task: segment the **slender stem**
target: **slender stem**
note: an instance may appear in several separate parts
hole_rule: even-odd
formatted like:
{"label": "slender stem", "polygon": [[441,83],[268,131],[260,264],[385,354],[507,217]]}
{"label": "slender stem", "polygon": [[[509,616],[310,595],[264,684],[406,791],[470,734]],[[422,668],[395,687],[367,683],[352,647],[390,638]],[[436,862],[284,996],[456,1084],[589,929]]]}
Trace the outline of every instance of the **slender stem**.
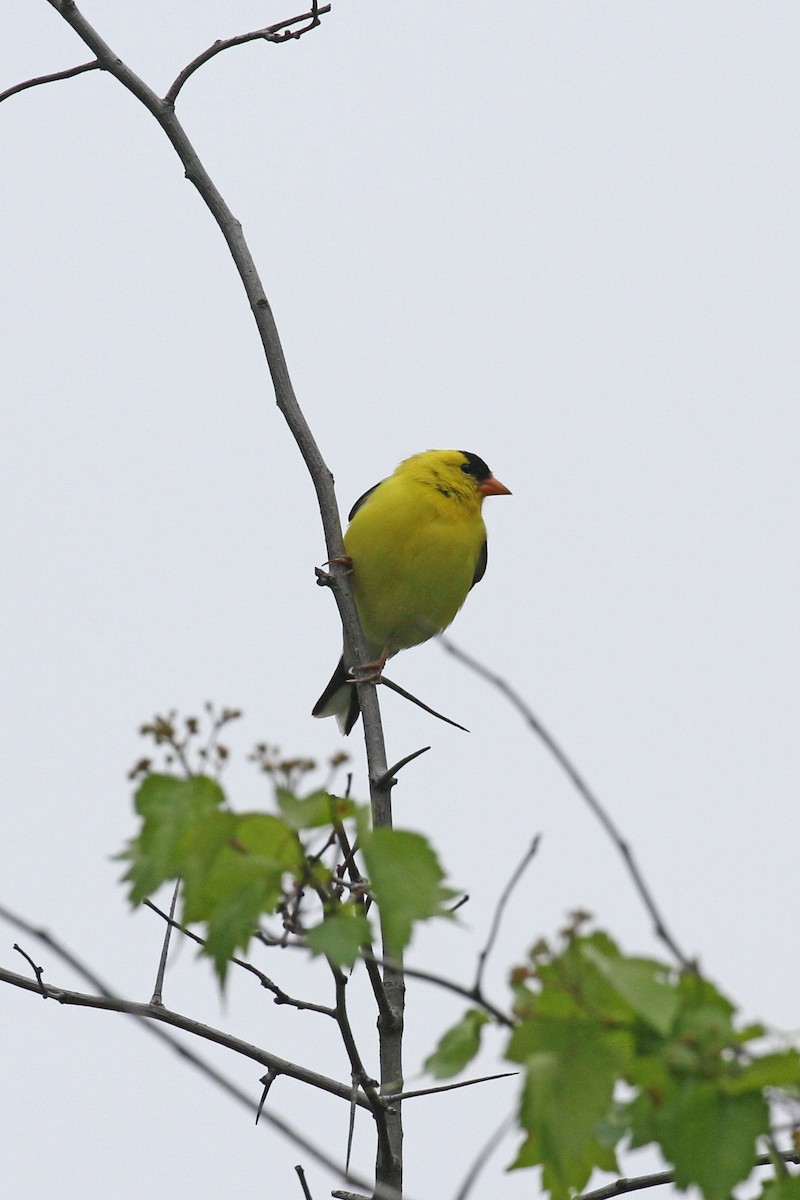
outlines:
{"label": "slender stem", "polygon": [[537,835],[528,849],[506,885],[499,899],[496,907],[487,941],[479,956],[474,987],[476,993],[481,994],[483,977],[486,961],[494,946],[499,930],[503,914],[514,888],[530,862],[537,852],[540,842],[540,835]]}
{"label": "slender stem", "polygon": [[[514,1028],[515,1023],[511,1016],[504,1012],[492,1003],[479,991],[472,987],[465,986],[436,973],[412,967],[406,965],[403,971],[408,978],[415,978],[439,986],[448,991],[466,998],[482,1008],[493,1017],[501,1025],[507,1028]],[[382,964],[385,970],[391,963],[392,959],[383,959]]]}
{"label": "slender stem", "polygon": [[386,1107],[375,1090],[374,1081],[370,1079],[364,1067],[350,1023],[346,1000],[347,978],[340,969],[332,967],[335,985],[336,1001],[336,1018],[351,1067],[354,1084],[354,1097],[357,1092],[357,1086],[361,1087],[371,1106],[375,1120],[378,1138],[378,1158],[391,1156],[391,1146],[388,1133]]}
{"label": "slender stem", "polygon": [[[183,68],[165,95],[165,100],[173,105],[181,89],[194,72],[220,53],[231,48],[257,40],[264,40],[278,43],[292,39],[296,40],[305,33],[319,25],[319,17],[330,12],[332,6],[326,5],[321,8],[315,6],[312,11],[252,32],[218,40]],[[302,29],[293,31],[290,27],[302,21],[308,22]]]}
{"label": "slender stem", "polygon": [[13,86],[0,93],[0,103],[12,96],[30,88],[74,77],[85,72],[101,69],[101,65],[96,59],[92,61],[56,72],[29,79]]}
{"label": "slender stem", "polygon": [[636,889],[653,922],[656,935],[663,941],[684,970],[695,970],[694,964],[683,952],[671,934],[651,892],[636,862],[632,851],[603,805],[589,787],[563,749],[543,725],[523,699],[508,682],[459,648],[448,638],[440,637],[444,649],[499,690],[523,717],[571,780],[574,786],[614,843],[623,859]]}
{"label": "slender stem", "polygon": [[[629,1178],[618,1178],[609,1184],[594,1190],[580,1194],[574,1200],[612,1200],[613,1197],[630,1192],[674,1183],[674,1171],[666,1170],[646,1175]],[[800,1164],[800,1152],[792,1150],[778,1153],[783,1163]],[[757,1156],[756,1166],[771,1166],[773,1162],[769,1153]]]}

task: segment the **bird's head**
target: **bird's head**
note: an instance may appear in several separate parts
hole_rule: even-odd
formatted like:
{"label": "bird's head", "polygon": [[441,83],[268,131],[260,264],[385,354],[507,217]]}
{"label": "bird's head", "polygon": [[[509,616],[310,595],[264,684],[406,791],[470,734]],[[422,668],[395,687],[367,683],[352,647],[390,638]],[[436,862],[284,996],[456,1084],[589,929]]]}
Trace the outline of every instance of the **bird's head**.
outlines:
{"label": "bird's head", "polygon": [[480,505],[485,497],[491,495],[509,495],[511,490],[495,478],[485,461],[472,452],[457,450],[429,450],[413,456],[399,465],[398,473],[411,475],[421,482],[430,484],[446,495],[451,495],[463,500],[474,500]]}

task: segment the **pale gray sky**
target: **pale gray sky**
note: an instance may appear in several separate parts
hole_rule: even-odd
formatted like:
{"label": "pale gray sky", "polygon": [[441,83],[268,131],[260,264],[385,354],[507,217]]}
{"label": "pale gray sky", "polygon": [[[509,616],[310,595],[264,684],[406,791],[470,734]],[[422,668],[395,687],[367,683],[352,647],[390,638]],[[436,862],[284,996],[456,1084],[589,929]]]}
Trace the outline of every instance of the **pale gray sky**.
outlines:
{"label": "pale gray sky", "polygon": [[[476,451],[515,494],[486,504],[490,569],[453,628],[454,638],[508,677],[568,748],[628,836],[679,940],[753,1017],[794,1028],[800,975],[794,950],[798,835],[798,398],[800,10],[794,3],[662,2],[380,4],[337,0],[323,27],[294,46],[251,45],[220,56],[186,84],[177,111],[250,241],[279,324],[297,392],[336,480],[342,509],[410,453],[434,446]],[[245,708],[235,747],[266,739],[293,753],[326,756],[341,745],[334,723],[309,718],[340,649],[335,606],[312,578],[325,553],[310,483],[272,397],[254,326],[223,241],[151,117],[110,78],[94,73],[17,96],[0,107],[3,411],[0,731],[5,790],[0,900],[56,932],[128,996],[150,997],[161,929],[147,913],[128,914],[112,856],[134,829],[125,770],[141,752],[134,729],[157,709],[197,710],[206,698]],[[3,988],[4,1178],[19,1200],[57,1191],[62,1197],[300,1196],[289,1148],[119,1017],[59,1008]],[[470,736],[443,727],[389,695],[383,702],[390,758],[432,743],[396,791],[397,823],[426,831],[470,900],[460,929],[427,930],[410,955],[468,980],[498,892],[533,833],[544,842],[503,931],[490,988],[502,999],[505,968],[576,906],[588,908],[634,952],[658,950],[618,860],[551,761],[495,695],[431,644],[398,659],[392,676],[471,728]],[[162,93],[184,63],[212,41],[294,13],[278,3],[86,0],[85,14],[127,62]],[[328,1029],[272,1006],[248,979],[235,979],[221,1011],[209,968],[184,946],[168,975],[167,1004],[345,1079],[345,1057]],[[407,1107],[407,1182],[416,1200],[452,1196],[478,1141],[512,1101],[514,1082]],[[5,0],[0,13],[0,88],[90,57],[45,0]],[[272,1101],[336,1155],[343,1151],[347,1106],[280,1082]],[[410,1077],[460,1004],[426,987],[410,993],[407,1062]],[[503,1176],[509,1143],[481,1177],[478,1200],[516,1200],[535,1191],[532,1175]],[[263,963],[281,983],[324,997],[324,976],[282,959]],[[237,807],[264,803],[262,783],[244,765],[229,776]],[[257,1097],[257,1069],[207,1052]],[[55,959],[26,942],[54,983],[80,986]],[[356,1164],[369,1168],[373,1147],[366,1120],[357,1135]],[[315,1200],[336,1182],[307,1163]],[[356,793],[365,794],[359,740],[351,737]],[[8,928],[0,962],[24,970]]]}

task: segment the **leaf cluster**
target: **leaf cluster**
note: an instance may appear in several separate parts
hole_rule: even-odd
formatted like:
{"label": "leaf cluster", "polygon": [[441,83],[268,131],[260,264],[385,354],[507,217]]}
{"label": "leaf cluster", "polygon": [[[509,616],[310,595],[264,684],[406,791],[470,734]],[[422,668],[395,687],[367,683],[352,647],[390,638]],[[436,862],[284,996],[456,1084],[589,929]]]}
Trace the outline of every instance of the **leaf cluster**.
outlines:
{"label": "leaf cluster", "polygon": [[[618,1173],[616,1150],[623,1143],[634,1148],[654,1143],[673,1167],[675,1183],[682,1190],[694,1184],[707,1200],[726,1200],[734,1186],[746,1179],[755,1166],[760,1144],[772,1147],[769,1097],[773,1090],[800,1085],[800,1055],[794,1048],[758,1054],[766,1032],[760,1024],[737,1028],[734,1005],[708,980],[695,971],[680,972],[654,959],[625,956],[604,931],[582,932],[585,914],[579,914],[555,949],[542,941],[532,949],[528,961],[511,974],[516,1022],[505,1056],[522,1067],[524,1077],[518,1117],[525,1136],[511,1169],[540,1165],[544,1187],[555,1200],[563,1200],[585,1187],[594,1169]],[[478,1051],[484,1015],[472,1009],[441,1041],[425,1066],[440,1078],[459,1072]],[[784,1190],[798,1200],[795,1181],[786,1179]]]}
{"label": "leaf cluster", "polygon": [[[181,923],[204,925],[203,951],[211,957],[222,984],[234,954],[247,951],[254,936],[271,943],[294,941],[329,959],[336,966],[351,966],[375,936],[371,906],[380,914],[383,941],[390,953],[399,957],[411,939],[416,922],[448,914],[445,905],[455,894],[443,884],[444,874],[433,849],[421,834],[397,829],[370,829],[369,809],[321,788],[302,796],[276,782],[276,812],[233,812],[218,781],[202,773],[186,777],[156,772],[143,778],[135,794],[135,809],[141,820],[140,831],[119,857],[129,863],[124,877],[133,905],[152,897],[168,880],[182,880]],[[278,918],[281,932],[270,933],[262,927],[262,920]],[[364,864],[366,875],[358,868],[356,854]]]}

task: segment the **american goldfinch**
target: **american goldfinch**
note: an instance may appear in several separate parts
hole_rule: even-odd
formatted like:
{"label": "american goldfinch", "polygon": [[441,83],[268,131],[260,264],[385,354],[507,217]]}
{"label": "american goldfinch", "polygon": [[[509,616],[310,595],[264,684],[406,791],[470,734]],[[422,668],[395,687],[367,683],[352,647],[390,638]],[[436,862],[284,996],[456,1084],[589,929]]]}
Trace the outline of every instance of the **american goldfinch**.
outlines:
{"label": "american goldfinch", "polygon": [[[378,676],[387,659],[402,650],[422,643],[449,627],[473,586],[484,576],[487,562],[487,539],[481,508],[485,496],[510,494],[509,489],[499,482],[482,459],[467,451],[429,450],[402,461],[392,475],[365,493],[352,508],[344,541],[345,552],[352,561],[352,590],[372,662],[362,665]],[[358,695],[341,659],[330,681],[312,711],[315,718],[335,715],[342,731],[348,735],[360,713]]]}

